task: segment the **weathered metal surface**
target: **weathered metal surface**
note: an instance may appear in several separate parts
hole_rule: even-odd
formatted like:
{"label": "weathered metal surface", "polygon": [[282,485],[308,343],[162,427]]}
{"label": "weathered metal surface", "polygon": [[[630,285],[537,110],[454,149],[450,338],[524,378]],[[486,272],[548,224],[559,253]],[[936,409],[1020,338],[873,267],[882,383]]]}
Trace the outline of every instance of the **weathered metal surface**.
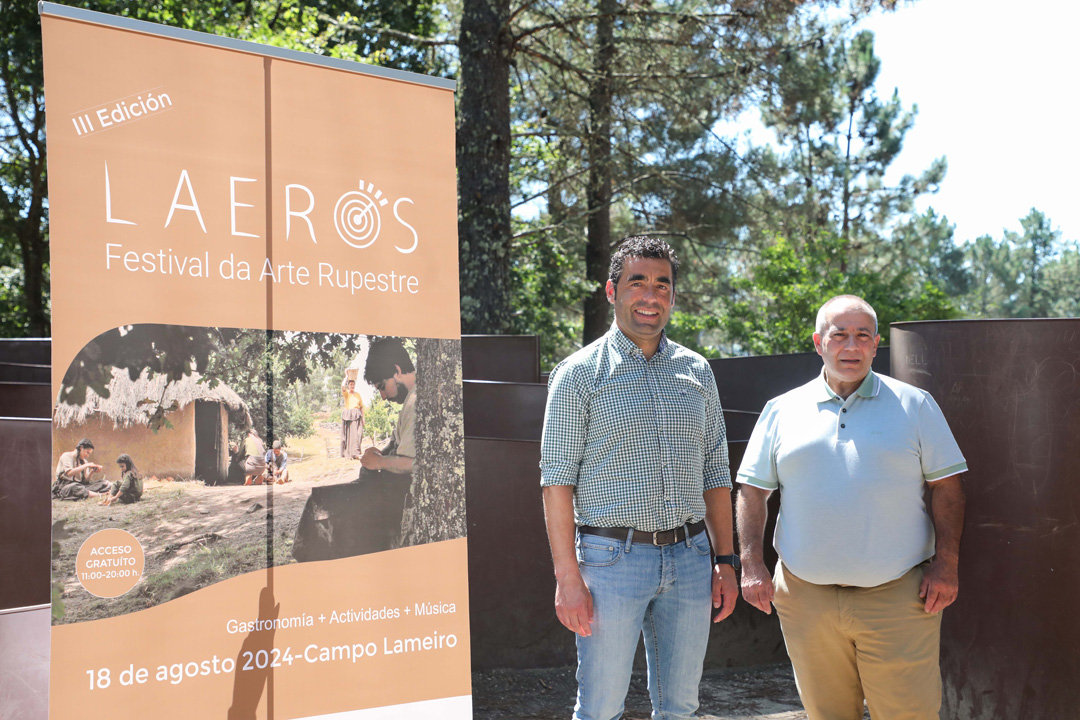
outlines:
{"label": "weathered metal surface", "polygon": [[943,718],[1053,720],[1078,717],[1080,707],[1080,617],[1074,605],[1080,594],[1080,319],[1063,320],[1007,320],[907,323],[892,325],[892,365],[894,376],[929,391],[939,403],[968,461],[970,470],[965,479],[967,510],[960,562],[960,596],[943,618],[942,667],[945,688]]}
{"label": "weathered metal surface", "polygon": [[463,385],[463,416],[465,437],[536,441],[541,439],[543,419],[548,391],[545,385],[537,384],[513,383],[464,380]]}
{"label": "weathered metal surface", "polygon": [[0,381],[0,417],[39,418],[51,418],[52,412],[51,390],[49,383],[8,382]]}
{"label": "weathered metal surface", "polygon": [[50,603],[51,499],[51,422],[46,419],[24,419],[0,418],[0,503],[0,579],[0,610]]}
{"label": "weathered metal surface", "polygon": [[539,442],[465,438],[465,450],[472,658],[474,669],[543,667],[569,664],[575,657],[573,635],[559,624],[554,613],[554,579],[544,524],[539,477]]}
{"label": "weathered metal surface", "polygon": [[483,380],[522,383],[540,383],[540,356],[539,337],[531,335],[510,336],[496,335],[466,335],[461,338],[463,378],[469,380]]}
{"label": "weathered metal surface", "polygon": [[[822,359],[814,352],[749,357],[715,358],[708,360],[716,379],[722,407],[727,411],[759,412],[767,401],[809,381],[822,371]],[[890,376],[890,353],[888,347],[880,347],[873,363],[874,372]],[[806,341],[810,344],[809,333]]]}

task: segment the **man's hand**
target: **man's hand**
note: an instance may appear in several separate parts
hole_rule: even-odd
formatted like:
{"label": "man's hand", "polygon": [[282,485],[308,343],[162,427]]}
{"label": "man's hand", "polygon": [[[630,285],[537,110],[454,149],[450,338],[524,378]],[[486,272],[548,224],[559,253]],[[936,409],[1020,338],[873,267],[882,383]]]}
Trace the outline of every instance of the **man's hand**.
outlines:
{"label": "man's hand", "polygon": [[583,637],[591,636],[591,624],[593,620],[593,603],[590,591],[580,574],[557,582],[555,600],[556,613],[559,620],[565,627]]}
{"label": "man's hand", "polygon": [[955,601],[958,595],[959,582],[957,565],[935,556],[926,570],[921,584],[919,593],[920,597],[925,599],[925,611],[932,614],[940,612]]}
{"label": "man's hand", "polygon": [[361,463],[363,467],[372,470],[379,470],[383,469],[384,457],[380,451],[374,447],[369,447],[363,454],[361,458]]}
{"label": "man's hand", "polygon": [[712,605],[718,611],[713,618],[714,623],[720,622],[730,616],[734,609],[737,601],[738,591],[735,569],[729,565],[718,564],[713,566],[712,577]]}
{"label": "man's hand", "polygon": [[935,532],[935,554],[925,573],[920,588],[920,597],[925,598],[925,611],[930,614],[939,612],[955,601],[958,594],[958,572],[960,543],[963,525],[965,498],[962,475],[954,475],[928,484],[931,490],[931,511]]}
{"label": "man's hand", "polygon": [[741,587],[744,600],[763,612],[771,615],[771,605],[774,594],[774,587],[772,579],[764,563],[753,560],[743,559]]}

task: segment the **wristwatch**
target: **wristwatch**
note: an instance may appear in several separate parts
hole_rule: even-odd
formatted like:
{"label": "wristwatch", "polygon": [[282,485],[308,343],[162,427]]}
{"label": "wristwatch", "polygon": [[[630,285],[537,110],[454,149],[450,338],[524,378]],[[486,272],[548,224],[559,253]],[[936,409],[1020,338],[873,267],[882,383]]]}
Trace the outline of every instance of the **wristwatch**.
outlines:
{"label": "wristwatch", "polygon": [[735,554],[731,554],[729,555],[718,555],[714,556],[714,566],[722,564],[732,566],[736,571],[741,570],[741,564],[739,555]]}

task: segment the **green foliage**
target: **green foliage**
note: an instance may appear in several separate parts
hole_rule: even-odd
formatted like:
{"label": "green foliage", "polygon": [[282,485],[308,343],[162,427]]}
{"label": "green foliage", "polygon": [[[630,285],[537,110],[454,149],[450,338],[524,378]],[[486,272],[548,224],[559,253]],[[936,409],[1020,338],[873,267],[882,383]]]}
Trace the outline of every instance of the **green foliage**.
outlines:
{"label": "green foliage", "polygon": [[[718,333],[724,326],[723,318],[713,313],[691,313],[675,310],[670,317],[666,332],[669,338],[707,357],[716,357],[722,354],[716,343]],[[677,294],[676,303],[681,302]]]}
{"label": "green foliage", "polygon": [[397,423],[397,419],[400,411],[400,406],[387,400],[383,400],[380,396],[376,395],[371,404],[365,411],[365,419],[364,432],[365,436],[370,437],[374,443],[379,444],[388,439]]}
{"label": "green foliage", "polygon": [[[313,405],[326,406],[339,389],[323,386],[321,399],[310,383],[310,372],[317,367],[326,370],[341,367],[343,357],[356,355],[359,336],[325,333],[293,332],[140,324],[107,331],[96,338],[79,353],[64,375],[59,401],[74,404],[84,403],[88,387],[102,397],[108,397],[113,367],[124,369],[133,381],[145,370],[151,375],[164,374],[170,383],[197,371],[211,387],[223,381],[245,401],[254,427],[266,441],[287,436],[306,437],[313,432]],[[166,422],[165,416],[173,408],[163,404],[159,397],[144,400],[151,428],[156,429]],[[245,429],[234,425],[233,436]],[[306,402],[300,388],[306,385]]]}
{"label": "green foliage", "polygon": [[1060,230],[1053,229],[1050,219],[1034,207],[1020,222],[1022,232],[1005,231],[999,241],[988,235],[980,236],[963,248],[971,278],[969,291],[959,299],[965,313],[969,317],[1044,317],[1080,315],[1080,256],[1076,241],[1062,241]]}
{"label": "green foliage", "polygon": [[854,294],[865,298],[877,311],[883,344],[888,344],[890,322],[952,318],[956,314],[945,294],[930,282],[911,284],[902,273],[887,278],[876,272],[850,271],[844,269],[850,242],[833,235],[823,234],[799,250],[787,239],[779,237],[764,250],[760,260],[750,267],[751,275],[734,281],[735,288],[743,293],[727,303],[727,312],[722,322],[736,354],[771,354],[810,351],[813,347],[811,338],[817,311],[826,300],[838,294]]}
{"label": "green foliage", "polygon": [[851,35],[845,26],[827,26],[816,20],[794,31],[790,43],[798,43],[798,50],[783,53],[762,109],[762,121],[776,133],[780,146],[755,149],[751,154],[764,189],[754,201],[761,208],[760,224],[798,244],[813,238],[820,232],[831,232],[849,241],[843,264],[865,264],[873,268],[894,224],[912,211],[919,195],[935,192],[945,176],[945,158],[939,158],[919,176],[906,175],[894,186],[885,185],[885,173],[902,150],[904,138],[913,126],[917,108],[906,109],[895,90],[889,98],[881,99],[874,88],[881,62],[874,53],[874,35],[867,30]]}
{"label": "green foliage", "polygon": [[578,347],[581,334],[580,303],[592,288],[592,284],[585,281],[583,267],[577,252],[576,243],[557,230],[553,230],[545,239],[538,241],[536,237],[517,246],[512,266],[513,278],[513,315],[511,332],[539,335],[541,348],[541,367],[549,368]]}

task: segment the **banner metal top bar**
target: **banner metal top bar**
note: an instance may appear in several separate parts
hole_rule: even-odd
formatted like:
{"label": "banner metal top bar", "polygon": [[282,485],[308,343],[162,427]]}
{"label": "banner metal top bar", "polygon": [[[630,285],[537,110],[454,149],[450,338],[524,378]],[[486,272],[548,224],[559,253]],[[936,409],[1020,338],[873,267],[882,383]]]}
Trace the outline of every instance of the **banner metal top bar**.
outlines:
{"label": "banner metal top bar", "polygon": [[138,20],[42,1],[39,5],[39,13],[163,37],[284,60],[322,66],[334,69],[375,76],[391,80],[451,90],[456,90],[456,81],[416,73],[265,45],[257,43]]}

